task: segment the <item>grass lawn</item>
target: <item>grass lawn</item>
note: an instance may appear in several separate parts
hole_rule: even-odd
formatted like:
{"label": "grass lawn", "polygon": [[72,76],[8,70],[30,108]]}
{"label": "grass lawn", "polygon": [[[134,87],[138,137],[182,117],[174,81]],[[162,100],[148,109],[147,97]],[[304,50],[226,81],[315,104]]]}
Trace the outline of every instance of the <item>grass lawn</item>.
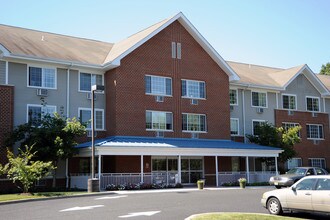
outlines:
{"label": "grass lawn", "polygon": [[76,191],[74,192],[44,192],[29,194],[30,195],[22,194],[8,194],[0,195],[0,203],[2,202],[16,200],[34,199],[39,198],[55,197],[68,196],[82,194],[88,192],[82,191]]}
{"label": "grass lawn", "polygon": [[263,214],[243,213],[210,213],[208,214],[204,214],[198,215],[195,217],[191,218],[191,220],[278,220],[282,219],[287,220],[291,220],[296,219],[294,220],[298,220],[301,218],[293,218],[289,217],[277,216]]}

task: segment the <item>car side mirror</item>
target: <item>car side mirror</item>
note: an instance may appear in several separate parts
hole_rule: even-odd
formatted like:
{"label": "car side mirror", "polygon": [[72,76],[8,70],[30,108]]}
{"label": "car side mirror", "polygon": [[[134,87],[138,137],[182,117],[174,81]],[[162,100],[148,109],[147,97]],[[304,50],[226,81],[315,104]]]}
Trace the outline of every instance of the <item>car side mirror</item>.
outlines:
{"label": "car side mirror", "polygon": [[308,176],[312,174],[309,172],[306,173],[307,177]]}
{"label": "car side mirror", "polygon": [[291,188],[295,193],[296,189],[296,186],[292,186]]}

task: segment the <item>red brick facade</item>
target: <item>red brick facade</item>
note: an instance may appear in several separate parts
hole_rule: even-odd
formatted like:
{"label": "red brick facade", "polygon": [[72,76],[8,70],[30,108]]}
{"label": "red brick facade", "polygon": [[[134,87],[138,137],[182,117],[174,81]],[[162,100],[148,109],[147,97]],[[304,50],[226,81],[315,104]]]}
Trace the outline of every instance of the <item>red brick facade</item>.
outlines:
{"label": "red brick facade", "polygon": [[[300,132],[301,136],[301,143],[295,144],[295,149],[298,154],[297,157],[302,158],[302,166],[309,166],[308,159],[311,158],[324,158],[328,162],[330,161],[330,152],[329,121],[329,115],[326,113],[318,113],[313,116],[311,112],[304,112],[294,111],[293,115],[289,115],[287,110],[275,110],[275,124],[278,128],[278,126],[282,126],[282,122],[299,123],[302,128]],[[319,124],[323,125],[324,140],[321,140],[315,143],[311,140],[307,139],[307,131],[306,124]],[[329,167],[328,163],[327,167]]]}
{"label": "red brick facade", "polygon": [[[230,114],[228,106],[229,100],[228,92],[229,90],[229,82],[228,75],[224,72],[183,27],[178,21],[176,21],[121,60],[121,66],[113,70],[109,71],[105,74],[106,92],[106,120],[108,136],[116,135],[139,136],[155,136],[155,132],[150,131],[146,131],[146,110],[164,111],[173,113],[173,128],[174,132],[166,132],[164,137],[183,137],[190,138],[192,134],[182,132],[182,113],[189,113],[206,114],[207,122],[207,132],[199,135],[200,138],[205,138],[230,139]],[[160,76],[172,77],[172,97],[165,97],[164,102],[156,102],[154,96],[145,94],[145,74]],[[181,79],[187,79],[205,81],[206,87],[206,100],[199,100],[198,105],[190,105],[190,99],[181,98]],[[173,59],[171,56],[171,42],[179,42],[182,46],[182,59]]]}
{"label": "red brick facade", "polygon": [[13,103],[14,93],[14,87],[10,86],[0,85],[0,137],[0,161],[2,164],[6,163],[7,159],[6,154],[6,147],[8,147],[4,145],[4,141],[7,135],[13,128],[13,119],[14,107]]}

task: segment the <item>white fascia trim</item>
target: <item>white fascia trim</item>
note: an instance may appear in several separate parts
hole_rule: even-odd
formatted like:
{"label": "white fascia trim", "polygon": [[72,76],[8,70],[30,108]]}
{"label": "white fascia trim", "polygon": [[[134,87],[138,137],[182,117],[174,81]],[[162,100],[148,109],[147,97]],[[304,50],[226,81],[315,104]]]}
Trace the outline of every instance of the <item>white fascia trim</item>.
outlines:
{"label": "white fascia trim", "polygon": [[0,45],[0,51],[2,52],[2,56],[5,57],[9,56],[10,55],[10,51],[1,44]]}
{"label": "white fascia trim", "polygon": [[[117,146],[108,146],[96,147],[95,154],[98,155],[141,155],[164,156],[179,156],[177,155],[184,156],[238,156],[261,157],[277,157],[284,150],[259,150],[255,149],[251,150],[237,149],[217,149],[207,148],[203,149],[189,148],[164,147],[159,148],[151,147],[129,147]],[[79,156],[90,156],[91,148],[85,148],[79,150]]]}
{"label": "white fascia trim", "polygon": [[285,91],[285,88],[281,87],[266,86],[253,84],[240,83],[236,83],[232,82],[231,81],[230,86],[234,86],[238,87],[242,89],[247,89],[251,88],[256,89],[261,89],[265,90],[269,92],[272,92]]}
{"label": "white fascia trim", "polygon": [[103,69],[102,65],[91,64],[76,62],[69,61],[56,59],[43,58],[37,57],[21,55],[11,54],[5,57],[9,58],[25,60],[32,61],[54,64],[57,64],[65,66],[78,67],[88,68],[93,69],[98,69],[102,70]]}
{"label": "white fascia trim", "polygon": [[241,78],[239,76],[227,63],[211,45],[200,33],[188,19],[184,16],[182,12],[181,12],[176,16],[178,20],[194,38],[202,47],[225,72],[229,77],[229,81],[237,81]]}
{"label": "white fascia trim", "polygon": [[[284,86],[284,89],[286,89],[289,84],[301,74],[302,74],[306,77],[309,82],[313,85],[322,96],[329,95],[330,95],[330,92],[324,85],[320,80],[313,72],[306,63]],[[312,80],[315,80],[318,85],[315,85]],[[303,73],[304,70],[308,71],[306,73],[308,74],[304,74]],[[322,90],[324,91],[321,91]]]}

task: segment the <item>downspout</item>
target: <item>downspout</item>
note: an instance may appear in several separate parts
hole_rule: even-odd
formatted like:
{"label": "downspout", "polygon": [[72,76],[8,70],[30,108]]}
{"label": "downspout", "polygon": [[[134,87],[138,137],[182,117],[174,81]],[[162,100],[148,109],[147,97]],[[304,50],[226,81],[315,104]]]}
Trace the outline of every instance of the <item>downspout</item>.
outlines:
{"label": "downspout", "polygon": [[325,102],[325,98],[323,96],[323,109],[324,111],[322,112],[326,113],[326,107]]}
{"label": "downspout", "polygon": [[8,61],[5,61],[5,69],[6,67],[5,76],[5,84],[8,85],[9,81],[8,76],[9,78],[9,72],[8,68],[9,64],[8,66]]}

